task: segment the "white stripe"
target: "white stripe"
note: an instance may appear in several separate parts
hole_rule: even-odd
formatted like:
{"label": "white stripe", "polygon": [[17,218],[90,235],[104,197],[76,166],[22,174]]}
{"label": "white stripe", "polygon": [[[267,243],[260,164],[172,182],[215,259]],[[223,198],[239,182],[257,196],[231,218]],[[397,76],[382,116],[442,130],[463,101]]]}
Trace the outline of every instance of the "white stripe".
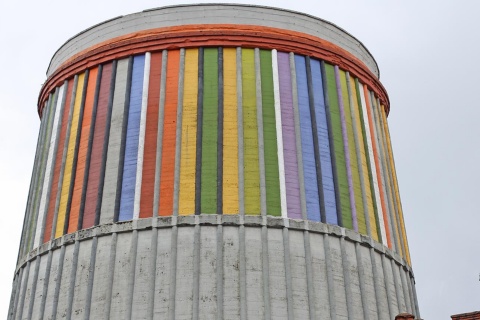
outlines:
{"label": "white stripe", "polygon": [[363,115],[363,120],[365,125],[365,129],[367,140],[367,144],[370,160],[370,171],[372,175],[375,197],[375,201],[377,205],[378,218],[380,226],[381,233],[382,243],[386,245],[387,243],[385,225],[383,218],[383,212],[380,199],[378,181],[376,171],[375,161],[373,153],[371,138],[365,99],[363,87],[362,85],[361,95],[360,93]]}
{"label": "white stripe", "polygon": [[278,67],[277,56],[277,52],[274,48],[272,51],[272,61],[273,77],[274,95],[275,117],[276,124],[277,146],[278,159],[279,173],[280,189],[281,207],[281,214],[283,218],[287,218],[287,201],[286,196],[285,173],[284,163],[283,144],[282,128],[281,113],[280,101],[279,82]]}
{"label": "white stripe", "polygon": [[63,96],[65,84],[63,84],[60,88],[58,93],[57,102],[55,109],[55,114],[51,138],[49,142],[49,150],[44,178],[44,185],[43,185],[38,217],[33,248],[35,248],[40,244],[40,240],[41,230],[43,227],[43,221],[46,209],[47,196],[50,183],[51,172],[53,163],[53,155],[57,138],[57,130],[60,116],[61,104],[63,100]]}
{"label": "white stripe", "polygon": [[148,96],[151,54],[148,51],[145,55],[144,76],[143,81],[142,100],[141,113],[139,135],[138,146],[137,163],[136,180],[134,202],[134,210],[133,219],[138,219],[140,211],[140,203],[141,189],[143,168],[144,146],[145,141],[146,119]]}

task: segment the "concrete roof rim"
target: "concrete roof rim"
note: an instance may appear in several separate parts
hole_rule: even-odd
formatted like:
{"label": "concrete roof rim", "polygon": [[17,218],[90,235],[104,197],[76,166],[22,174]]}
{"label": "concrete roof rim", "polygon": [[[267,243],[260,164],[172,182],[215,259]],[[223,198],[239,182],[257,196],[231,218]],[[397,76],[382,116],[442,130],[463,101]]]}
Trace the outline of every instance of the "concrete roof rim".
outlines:
{"label": "concrete roof rim", "polygon": [[98,23],[83,30],[71,37],[60,46],[55,52],[50,60],[46,75],[49,76],[52,63],[57,54],[70,42],[81,35],[95,28],[113,21],[121,19],[125,17],[137,15],[145,13],[167,9],[181,8],[186,7],[203,7],[216,6],[231,7],[254,8],[258,8],[278,11],[303,16],[327,24],[340,31],[351,38],[358,43],[369,56],[376,68],[376,72],[371,70],[375,75],[375,72],[379,81],[380,79],[380,70],[377,62],[372,54],[362,42],[344,29],[329,21],[309,14],[293,10],[267,6],[248,4],[222,3],[198,3],[194,4],[182,4],[165,6],[148,9],[142,11],[120,16],[114,17]]}
{"label": "concrete roof rim", "polygon": [[211,3],[182,4],[165,6],[148,9],[143,10],[142,12],[147,12],[152,11],[169,8],[181,7],[204,6],[219,6],[217,5],[226,6],[236,6],[257,8],[261,8],[292,13],[298,15],[300,15],[320,21],[330,25],[346,34],[356,40],[370,56],[375,64],[378,71],[378,79],[380,79],[380,70],[378,64],[375,59],[373,55],[363,43],[349,32],[330,21],[310,14],[299,11],[288,9],[270,6],[250,4],[230,3],[217,3],[213,2]]}
{"label": "concrete roof rim", "polygon": [[48,73],[51,67],[52,62],[54,58],[60,50],[62,50],[64,46],[72,40],[84,33],[101,25],[121,18],[125,16],[123,15],[119,16],[117,16],[98,23],[87,28],[77,33],[68,39],[55,51],[50,60],[49,65],[48,65],[46,74],[48,78]]}

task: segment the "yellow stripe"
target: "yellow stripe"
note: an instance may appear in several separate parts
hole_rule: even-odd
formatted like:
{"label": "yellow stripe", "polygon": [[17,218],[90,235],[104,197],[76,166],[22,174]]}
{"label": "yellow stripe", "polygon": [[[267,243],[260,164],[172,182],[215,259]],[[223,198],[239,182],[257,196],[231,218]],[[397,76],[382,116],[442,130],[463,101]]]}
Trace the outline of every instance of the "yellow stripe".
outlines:
{"label": "yellow stripe", "polygon": [[75,154],[75,147],[79,122],[79,116],[81,107],[85,73],[81,73],[78,77],[76,92],[71,123],[70,134],[68,144],[67,155],[64,170],[60,200],[60,204],[57,217],[56,229],[55,234],[55,238],[62,236],[65,222],[66,212],[72,175],[72,168]]}
{"label": "yellow stripe", "polygon": [[187,49],[185,53],[184,84],[182,122],[182,138],[180,168],[179,210],[179,215],[191,215],[195,213],[195,178],[196,156],[197,109],[198,81],[198,49]]}
{"label": "yellow stripe", "polygon": [[244,147],[244,194],[245,214],[260,215],[260,183],[259,166],[258,143],[257,116],[256,103],[256,89],[255,74],[254,53],[254,49],[242,49],[242,91]]}
{"label": "yellow stripe", "polygon": [[[393,156],[393,154],[390,137],[388,126],[388,122],[387,122],[385,113],[381,111],[382,120],[384,124],[386,140],[388,149],[388,158],[392,172],[393,182],[394,191],[397,202],[397,207],[400,223],[400,227],[405,250],[404,255],[409,265],[411,264],[409,249],[403,215],[403,212],[399,193],[398,184]],[[384,110],[384,106],[382,106],[382,110]]]}
{"label": "yellow stripe", "polygon": [[377,228],[374,209],[373,205],[373,201],[370,182],[368,172],[368,168],[365,150],[366,150],[364,143],[362,129],[362,125],[360,119],[359,107],[361,108],[358,104],[357,93],[357,89],[354,78],[352,77],[350,78],[354,105],[354,112],[356,124],[358,140],[361,160],[361,165],[360,172],[363,176],[364,186],[366,197],[368,213],[367,216],[370,222],[371,236],[374,240],[379,241],[378,237]]}
{"label": "yellow stripe", "polygon": [[226,48],[223,50],[224,72],[223,78],[224,86],[224,106],[223,141],[223,212],[226,214],[238,214],[239,210],[238,203],[238,130],[236,76],[236,48]]}
{"label": "yellow stripe", "polygon": [[386,142],[384,133],[383,128],[383,118],[382,113],[383,107],[379,103],[378,98],[377,101],[375,111],[378,115],[377,118],[379,122],[379,138],[380,142],[379,145],[383,153],[384,157],[381,157],[382,165],[385,171],[385,189],[387,196],[387,201],[389,201],[391,210],[391,215],[393,219],[393,227],[395,230],[395,234],[397,241],[398,245],[396,249],[400,256],[404,257],[402,247],[400,241],[400,235],[396,217],[396,213],[395,206],[393,200],[393,194],[391,188],[392,185],[390,180],[389,167],[387,164],[387,157]]}

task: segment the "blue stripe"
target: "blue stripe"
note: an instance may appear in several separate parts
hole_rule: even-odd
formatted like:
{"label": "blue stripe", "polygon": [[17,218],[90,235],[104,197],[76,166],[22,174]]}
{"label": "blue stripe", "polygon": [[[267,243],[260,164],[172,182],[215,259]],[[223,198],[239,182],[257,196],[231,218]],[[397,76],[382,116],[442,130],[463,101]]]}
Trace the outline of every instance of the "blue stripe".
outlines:
{"label": "blue stripe", "polygon": [[145,55],[135,56],[133,60],[133,64],[131,88],[129,104],[128,120],[126,138],[122,186],[120,205],[120,209],[118,221],[130,220],[133,219],[134,202],[137,164],[138,145],[140,124],[142,98],[143,82],[143,76],[145,60]]}
{"label": "blue stripe", "polygon": [[338,224],[333,174],[330,150],[325,103],[320,65],[319,61],[311,58],[312,79],[314,96],[315,112],[319,145],[322,180],[323,184],[323,190],[325,202],[326,222],[330,224]]}
{"label": "blue stripe", "polygon": [[318,194],[317,180],[315,158],[312,131],[312,125],[309,104],[309,98],[307,82],[306,65],[304,56],[295,55],[295,62],[299,112],[303,166],[304,173],[305,193],[307,216],[309,220],[316,221],[320,221],[320,208]]}

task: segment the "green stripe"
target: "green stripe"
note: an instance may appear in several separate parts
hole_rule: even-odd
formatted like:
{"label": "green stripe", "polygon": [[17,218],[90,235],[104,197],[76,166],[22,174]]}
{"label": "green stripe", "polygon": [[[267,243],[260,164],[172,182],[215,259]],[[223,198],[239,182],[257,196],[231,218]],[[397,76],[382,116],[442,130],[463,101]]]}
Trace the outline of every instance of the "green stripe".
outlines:
{"label": "green stripe", "polygon": [[201,185],[201,213],[216,213],[217,197],[217,150],[218,104],[218,50],[215,48],[204,48],[204,70],[203,97],[202,150]]}
{"label": "green stripe", "polygon": [[254,49],[242,49],[242,92],[244,140],[244,190],[245,198],[244,202],[245,210],[245,214],[260,214],[260,193],[259,170],[258,140],[257,125],[256,98],[255,70],[254,59]]}
{"label": "green stripe", "polygon": [[338,185],[341,202],[341,213],[343,225],[341,226],[351,229],[353,228],[352,222],[350,202],[348,181],[347,176],[342,133],[341,121],[335,76],[334,67],[329,64],[325,64],[327,91],[328,97],[330,104],[330,114],[331,124],[334,146],[334,156],[336,165]]}
{"label": "green stripe", "polygon": [[276,128],[273,83],[272,58],[271,50],[261,50],[260,53],[262,102],[263,120],[264,153],[265,171],[266,194],[267,212],[268,215],[281,216],[280,199],[279,174],[278,167],[277,147]]}
{"label": "green stripe", "polygon": [[360,86],[358,79],[355,79],[355,84],[357,88],[357,97],[359,105],[359,113],[364,144],[364,150],[367,163],[367,167],[368,177],[370,184],[370,190],[371,198],[374,210],[375,222],[376,231],[378,236],[378,241],[382,243],[382,234],[380,230],[379,215],[377,205],[375,198],[375,193],[373,179],[371,161],[375,161],[372,159],[370,159],[368,148],[368,144],[366,132],[366,127],[364,121],[364,117],[368,116],[363,114],[363,110],[361,104],[361,99],[360,95],[363,94],[363,87]]}
{"label": "green stripe", "polygon": [[344,104],[345,116],[347,127],[347,133],[349,146],[350,160],[355,201],[355,205],[358,225],[358,231],[363,234],[367,234],[364,209],[361,189],[358,162],[355,145],[353,126],[351,115],[351,108],[354,106],[350,106],[350,99],[347,84],[346,78],[346,74],[344,71],[340,71],[340,76],[342,89],[342,93]]}

